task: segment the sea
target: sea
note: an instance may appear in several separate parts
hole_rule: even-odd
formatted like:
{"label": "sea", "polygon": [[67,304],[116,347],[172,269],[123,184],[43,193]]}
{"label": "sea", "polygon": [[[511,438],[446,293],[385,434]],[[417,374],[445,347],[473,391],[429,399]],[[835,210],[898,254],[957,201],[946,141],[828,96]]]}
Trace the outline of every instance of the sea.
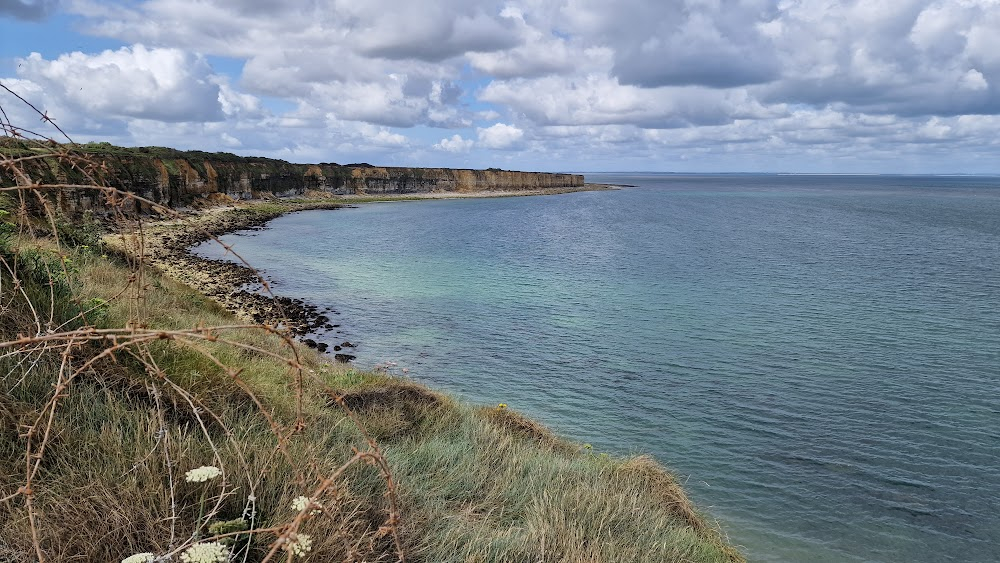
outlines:
{"label": "sea", "polygon": [[[613,455],[651,454],[674,472],[697,504],[753,562],[1000,562],[1000,177],[692,174],[587,174],[587,181],[628,185],[619,189],[546,196],[377,203],[330,211],[306,211],[277,218],[262,229],[222,237],[270,279],[277,294],[301,298],[328,310],[337,328],[314,337],[332,346],[350,342],[359,367],[381,366],[478,404],[505,403],[572,439]],[[222,258],[222,249],[207,243],[198,253]]]}

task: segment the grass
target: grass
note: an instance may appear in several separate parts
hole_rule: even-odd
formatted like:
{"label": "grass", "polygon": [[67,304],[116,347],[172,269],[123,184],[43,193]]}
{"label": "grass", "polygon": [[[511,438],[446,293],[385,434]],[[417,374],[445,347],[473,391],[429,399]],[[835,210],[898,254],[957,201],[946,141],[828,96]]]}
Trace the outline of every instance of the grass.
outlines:
{"label": "grass", "polygon": [[[298,351],[311,380],[304,384],[300,431],[288,437],[283,455],[272,429],[294,425],[299,409],[288,365],[262,352],[282,353],[286,342],[268,332],[242,327],[217,334],[256,349],[206,341],[193,348],[171,338],[152,342],[149,354],[163,374],[159,380],[128,354],[96,364],[93,370],[75,381],[55,414],[53,433],[34,487],[38,542],[46,560],[116,561],[136,552],[167,553],[196,535],[203,493],[216,505],[211,522],[241,519],[253,494],[257,526],[264,528],[294,519],[291,500],[310,491],[365,446],[365,437],[331,398],[339,395],[381,447],[393,475],[401,516],[397,529],[408,560],[434,562],[551,561],[741,561],[740,555],[694,510],[673,477],[647,457],[620,458],[594,454],[508,409],[472,407],[403,379],[333,364],[305,349]],[[102,326],[123,326],[141,306],[152,329],[171,330],[236,323],[226,311],[184,286],[147,271],[141,302],[120,297],[133,270],[86,249],[72,252],[74,293],[79,299],[103,304]],[[391,561],[397,558],[385,527],[388,506],[384,478],[372,467],[353,465],[318,499],[329,511],[303,521],[300,531],[314,538],[307,560]],[[61,363],[52,354],[35,357],[8,356],[0,360],[3,376],[0,417],[7,418],[0,454],[0,494],[7,496],[25,480],[24,437],[14,431],[43,409]],[[0,504],[0,561],[29,561],[36,555],[27,509],[17,496]],[[183,471],[209,463],[223,468],[225,480],[200,486],[182,481]],[[249,561],[262,560],[273,537],[260,533],[238,544]],[[5,284],[3,324],[20,317]],[[240,375],[217,365],[206,353]]]}

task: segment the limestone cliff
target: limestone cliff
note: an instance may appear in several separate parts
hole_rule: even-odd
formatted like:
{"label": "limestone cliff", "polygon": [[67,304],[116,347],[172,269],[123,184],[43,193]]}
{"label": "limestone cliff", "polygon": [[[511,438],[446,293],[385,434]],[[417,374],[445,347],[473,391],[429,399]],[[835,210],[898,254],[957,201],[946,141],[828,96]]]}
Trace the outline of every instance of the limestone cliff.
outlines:
{"label": "limestone cliff", "polygon": [[[256,157],[241,157],[228,153],[207,153],[199,151],[181,151],[158,147],[122,148],[103,143],[70,146],[71,153],[85,156],[96,165],[91,172],[102,182],[160,204],[175,207],[188,205],[221,194],[238,200],[271,195],[279,197],[300,195],[310,191],[320,191],[338,195],[357,194],[412,194],[433,192],[512,191],[583,186],[583,175],[507,171],[497,169],[475,170],[428,168],[375,167],[366,164],[342,165],[332,163],[294,164],[281,160]],[[29,173],[36,182],[85,183],[83,172],[66,159],[52,158],[33,162]],[[100,207],[101,198],[93,192],[78,190],[60,193],[59,205],[66,210],[81,210]],[[7,143],[2,148],[6,154],[36,150]],[[0,170],[0,179],[6,184],[11,180]]]}

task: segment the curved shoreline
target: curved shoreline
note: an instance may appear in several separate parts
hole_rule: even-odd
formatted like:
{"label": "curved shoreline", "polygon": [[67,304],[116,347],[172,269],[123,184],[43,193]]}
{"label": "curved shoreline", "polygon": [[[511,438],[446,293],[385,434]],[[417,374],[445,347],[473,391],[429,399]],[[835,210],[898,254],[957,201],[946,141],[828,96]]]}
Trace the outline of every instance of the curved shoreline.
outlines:
{"label": "curved shoreline", "polygon": [[301,300],[272,295],[262,289],[268,287],[268,281],[250,265],[222,260],[203,258],[190,251],[196,245],[228,233],[260,227],[276,217],[298,211],[314,209],[340,209],[345,204],[328,200],[314,201],[254,201],[196,211],[190,210],[182,213],[180,218],[158,221],[148,221],[143,228],[143,261],[164,274],[193,288],[247,322],[288,328],[296,337],[301,337],[317,326],[328,324],[328,319],[315,307]]}
{"label": "curved shoreline", "polygon": [[[334,210],[360,203],[549,195],[586,191],[618,189],[614,186],[602,184],[587,184],[583,187],[537,189],[511,192],[434,192],[401,196],[380,196],[372,197],[360,195],[287,200],[249,200],[197,210],[181,210],[179,218],[145,221],[142,229],[144,262],[170,277],[190,286],[247,322],[285,327],[304,344],[325,353],[327,346],[305,337],[311,334],[336,330],[340,326],[331,322],[330,315],[339,313],[330,309],[323,309],[302,299],[279,296],[270,293],[269,282],[252,265],[225,260],[204,258],[191,252],[194,246],[222,235],[262,227],[271,220],[290,213],[316,209]],[[135,241],[123,242],[127,234],[105,237],[109,245],[129,256],[137,255],[126,248],[137,248]],[[334,358],[348,362],[354,356],[338,353]]]}

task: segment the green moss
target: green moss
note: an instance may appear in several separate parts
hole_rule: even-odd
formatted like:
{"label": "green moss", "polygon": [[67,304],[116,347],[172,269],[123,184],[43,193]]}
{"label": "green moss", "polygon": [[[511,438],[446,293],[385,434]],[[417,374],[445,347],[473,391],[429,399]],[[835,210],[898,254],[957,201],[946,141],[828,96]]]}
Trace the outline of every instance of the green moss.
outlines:
{"label": "green moss", "polygon": [[169,174],[175,176],[179,175],[180,171],[179,167],[175,159],[162,159],[161,161],[164,166]]}

